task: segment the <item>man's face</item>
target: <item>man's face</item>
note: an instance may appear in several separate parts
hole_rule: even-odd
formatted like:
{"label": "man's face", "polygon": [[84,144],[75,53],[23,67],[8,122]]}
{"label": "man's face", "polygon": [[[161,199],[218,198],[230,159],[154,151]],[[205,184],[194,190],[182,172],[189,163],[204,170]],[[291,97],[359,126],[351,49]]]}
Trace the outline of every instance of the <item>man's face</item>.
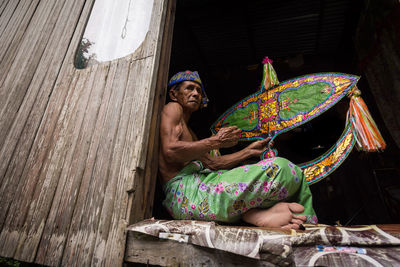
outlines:
{"label": "man's face", "polygon": [[191,112],[196,111],[200,108],[202,99],[202,92],[201,87],[198,83],[190,81],[185,81],[180,84],[178,89],[173,89],[171,93],[172,93],[171,98],[181,104],[183,108]]}

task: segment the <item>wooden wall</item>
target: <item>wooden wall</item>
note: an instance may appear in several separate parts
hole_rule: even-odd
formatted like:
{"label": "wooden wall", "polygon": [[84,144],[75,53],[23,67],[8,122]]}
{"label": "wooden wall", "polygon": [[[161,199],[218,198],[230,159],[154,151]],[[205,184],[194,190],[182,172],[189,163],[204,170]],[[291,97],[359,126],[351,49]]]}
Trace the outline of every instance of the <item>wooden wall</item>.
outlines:
{"label": "wooden wall", "polygon": [[[129,222],[143,219],[152,204],[151,189],[147,188],[146,194],[135,195],[142,183],[151,184],[145,170],[148,141],[157,79],[166,82],[165,69],[159,69],[162,38],[167,10],[168,0],[155,0],[150,30],[144,43],[135,53],[124,58],[80,70],[74,69],[73,60],[91,10],[94,0],[1,0],[0,5],[0,220],[0,256],[47,265],[82,266],[96,265],[117,266],[122,264],[125,242],[125,229]],[[155,100],[160,98],[159,91]]]}

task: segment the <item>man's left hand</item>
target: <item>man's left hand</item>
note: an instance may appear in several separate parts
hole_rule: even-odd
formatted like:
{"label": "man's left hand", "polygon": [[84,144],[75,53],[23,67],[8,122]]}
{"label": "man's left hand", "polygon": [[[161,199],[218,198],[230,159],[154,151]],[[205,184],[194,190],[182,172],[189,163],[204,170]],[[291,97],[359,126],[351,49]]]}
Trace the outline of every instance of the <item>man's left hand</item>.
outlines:
{"label": "man's left hand", "polygon": [[247,148],[252,156],[254,157],[258,157],[262,155],[263,154],[265,150],[270,149],[273,145],[273,141],[270,142],[271,138],[272,137],[268,137],[268,138],[262,140],[256,141],[250,144]]}

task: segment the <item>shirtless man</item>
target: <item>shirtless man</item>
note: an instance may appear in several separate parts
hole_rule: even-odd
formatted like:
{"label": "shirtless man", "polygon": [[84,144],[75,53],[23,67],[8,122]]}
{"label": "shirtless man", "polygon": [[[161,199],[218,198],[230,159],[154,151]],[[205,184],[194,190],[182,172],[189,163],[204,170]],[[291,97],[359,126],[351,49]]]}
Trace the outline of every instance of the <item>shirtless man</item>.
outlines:
{"label": "shirtless man", "polygon": [[[273,180],[281,174],[279,165],[270,160],[261,164],[244,166],[229,171],[245,160],[252,157],[258,157],[266,150],[269,139],[254,142],[236,153],[215,157],[210,156],[209,152],[214,149],[231,147],[237,144],[241,131],[236,127],[229,127],[221,129],[217,134],[209,138],[198,140],[193,132],[188,126],[188,122],[192,113],[198,110],[204,103],[205,95],[200,78],[196,72],[187,71],[176,75],[170,81],[169,97],[172,101],[165,106],[162,112],[160,133],[161,143],[159,157],[159,169],[167,198],[163,203],[175,219],[189,219],[212,220],[228,222],[234,222],[241,218],[246,222],[257,226],[290,228],[298,229],[300,225],[306,222],[316,222],[308,219],[305,215],[295,214],[304,212],[304,206],[297,203],[280,201],[288,199],[286,186],[278,187],[284,183]],[[294,165],[289,162],[295,177],[302,175]],[[256,166],[264,178],[260,180],[253,170]],[[233,174],[240,171],[243,178],[233,181],[238,174]],[[250,170],[249,175],[243,176],[242,171]],[[277,195],[284,195],[285,199],[276,198],[271,201]],[[267,204],[268,208],[263,208],[269,200],[272,204]],[[312,209],[311,215],[316,215]],[[256,177],[250,179],[251,174]],[[312,199],[310,193],[308,201]],[[252,195],[250,199],[246,194]],[[228,199],[230,203],[224,203]]]}

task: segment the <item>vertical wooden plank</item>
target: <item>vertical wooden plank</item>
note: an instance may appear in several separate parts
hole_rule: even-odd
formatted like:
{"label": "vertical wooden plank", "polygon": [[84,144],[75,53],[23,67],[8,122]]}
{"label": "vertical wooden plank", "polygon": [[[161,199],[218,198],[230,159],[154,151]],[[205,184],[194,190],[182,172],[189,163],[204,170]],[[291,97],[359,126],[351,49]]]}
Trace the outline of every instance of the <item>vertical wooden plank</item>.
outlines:
{"label": "vertical wooden plank", "polygon": [[[64,58],[69,40],[67,33],[72,33],[72,29],[68,29],[68,26],[76,24],[77,17],[75,21],[71,19],[70,23],[66,24],[67,28],[64,32],[64,28],[52,35],[52,37],[46,47],[44,55],[39,63],[22,102],[15,119],[12,123],[9,133],[4,139],[4,144],[1,150],[0,154],[3,160],[0,164],[0,182],[4,176],[5,165],[7,166],[13,154],[14,149],[18,143],[19,147],[24,146],[25,151],[19,151],[17,160],[19,161],[10,164],[22,171],[28,152],[34,137],[43,114],[47,104],[55,82]],[[71,18],[71,13],[68,9],[64,12]],[[23,129],[22,137],[19,138]],[[29,117],[29,124],[26,123]],[[52,65],[52,69],[47,67]],[[13,180],[18,178],[13,177]],[[60,22],[64,25],[63,21]]]}
{"label": "vertical wooden plank", "polygon": [[[143,153],[147,147],[147,139],[143,135],[148,136],[150,122],[148,117],[151,115],[152,105],[152,100],[154,95],[160,52],[166,9],[168,1],[158,1],[154,6],[152,14],[160,20],[153,20],[154,24],[151,28],[150,38],[151,42],[147,44],[149,50],[154,52],[154,56],[150,62],[144,62],[139,65],[132,65],[131,73],[136,73],[137,78],[131,87],[140,90],[137,98],[139,101],[134,102],[132,112],[129,118],[135,118],[135,120],[130,120],[128,127],[128,133],[121,163],[119,169],[118,186],[116,190],[116,197],[113,204],[114,205],[112,215],[111,226],[105,248],[104,264],[107,266],[116,262],[118,263],[122,261],[123,251],[125,246],[126,238],[124,231],[129,219],[130,209],[134,195],[137,193],[136,189],[141,182],[142,172],[140,165],[141,157],[146,156],[145,152],[141,155],[139,151]],[[140,99],[145,102],[147,103],[140,103]],[[140,205],[142,203],[134,203]],[[144,88],[144,90],[139,89]]]}
{"label": "vertical wooden plank", "polygon": [[17,0],[13,0],[15,1],[11,1],[7,2],[7,4],[4,8],[4,13],[1,14],[0,25],[0,37],[4,34],[4,30],[10,22],[13,15],[16,10],[19,3],[19,1]]}
{"label": "vertical wooden plank", "polygon": [[[40,190],[44,183],[46,171],[50,165],[48,161],[44,160],[45,161],[39,161],[30,168],[25,168],[20,183],[15,191],[15,200],[11,202],[10,210],[12,211],[7,217],[0,238],[0,245],[1,251],[13,250],[7,254],[13,254],[8,257],[13,256],[14,251],[18,242],[20,233],[27,230],[23,228],[30,206],[35,204],[33,202],[35,190]],[[62,119],[70,110],[76,108],[73,102],[65,106],[60,117]],[[51,169],[55,172],[62,166],[64,159],[62,158],[59,162],[52,164]],[[80,96],[75,88],[71,88],[70,92],[70,96],[72,99],[76,99]],[[86,76],[82,75],[77,81],[76,86],[81,86],[86,83]],[[69,120],[64,120],[58,124],[60,124],[57,129],[62,129],[67,127]],[[60,137],[56,131],[49,141],[50,145],[51,144]],[[10,241],[10,233],[14,231],[18,231],[18,237],[13,238]],[[46,159],[51,159],[53,154],[51,150],[49,154],[40,151],[45,155]],[[57,142],[58,146],[62,146],[61,142]]]}
{"label": "vertical wooden plank", "polygon": [[[168,70],[170,62],[174,21],[176,6],[176,0],[169,0],[168,3],[163,36],[160,57],[160,65],[158,69],[157,82],[151,118],[150,132],[149,133],[148,150],[146,158],[146,166],[144,169],[144,175],[143,190],[137,190],[144,193],[136,193],[135,198],[132,202],[134,204],[130,211],[129,225],[141,217],[146,218],[150,218],[152,214],[155,188],[158,170],[159,129],[160,119],[159,113],[160,114],[165,102],[166,92],[166,85],[168,81]],[[139,203],[144,203],[141,205],[137,204]]]}
{"label": "vertical wooden plank", "polygon": [[15,55],[15,51],[19,48],[21,39],[27,28],[30,21],[39,2],[39,0],[33,0],[31,1],[22,1],[19,3],[23,3],[23,6],[18,8],[19,12],[18,11],[18,16],[14,16],[11,18],[11,22],[4,31],[6,33],[2,36],[0,36],[0,47],[3,47],[0,51],[0,64],[3,64],[3,60],[6,55],[10,57],[10,56]]}
{"label": "vertical wooden plank", "polygon": [[[65,101],[65,96],[67,92],[71,91],[69,87],[69,83],[72,79],[74,68],[72,64],[77,45],[80,41],[80,37],[93,1],[86,1],[86,5],[81,15],[81,9],[74,10],[69,16],[78,15],[76,16],[82,15],[80,22],[77,27],[75,25],[71,27],[71,30],[76,32],[71,42],[71,46],[69,46],[66,58],[68,63],[62,66],[60,73],[62,73],[57,80],[55,93],[51,95],[50,103],[47,109],[35,140],[34,146],[29,158],[28,163],[22,176],[25,180],[24,185],[28,181],[34,184],[37,178],[37,174],[42,168],[46,169],[48,165],[47,159],[48,151],[43,148],[43,144],[48,144],[52,142],[51,140],[57,139],[57,132],[53,130],[61,125],[55,126],[58,117],[62,123],[63,121],[63,114],[59,115]],[[33,189],[32,185],[24,186]],[[16,227],[16,230],[21,229],[21,227]],[[4,238],[0,238],[0,241],[4,241]],[[82,4],[82,0],[78,2]],[[14,211],[18,214],[18,210]]]}
{"label": "vertical wooden plank", "polygon": [[[14,191],[15,200],[11,201],[9,209],[11,211],[5,219],[2,231],[0,235],[0,250],[4,257],[13,257],[14,255],[19,238],[20,232],[24,231],[23,226],[25,221],[25,217],[28,212],[29,207],[32,200],[36,184],[40,188],[44,183],[38,178],[43,170],[47,169],[49,164],[44,160],[52,157],[52,154],[40,149],[34,149],[35,154],[30,153],[30,161],[33,165],[27,165],[23,171],[22,178]],[[79,96],[74,88],[82,86],[81,84],[86,82],[86,76],[82,75],[83,76],[77,76],[70,89],[68,98],[77,99]],[[69,105],[65,105],[62,109],[57,129],[62,129],[62,126],[68,123],[68,120],[64,120],[65,117],[69,110],[75,108],[73,101],[67,101],[72,103]],[[55,131],[53,139],[53,133],[50,135],[46,135],[48,143],[52,143],[59,138],[59,134]],[[34,163],[31,157],[37,156],[38,161]],[[59,163],[60,164],[64,163],[61,159]],[[55,165],[53,169],[58,168]],[[5,203],[3,199],[1,203]]]}
{"label": "vertical wooden plank", "polygon": [[[81,20],[77,27],[74,25],[66,29],[73,32],[75,28],[75,34],[72,40],[72,45],[68,47],[67,57],[66,55],[67,63],[61,67],[60,76],[58,76],[55,88],[56,88],[50,98],[50,101],[47,109],[41,122],[41,126],[38,131],[36,137],[32,134],[32,138],[36,138],[31,151],[25,171],[22,177],[27,180],[27,170],[31,170],[33,174],[29,179],[37,179],[38,173],[46,157],[48,152],[47,148],[53,137],[52,136],[58,118],[62,109],[66,94],[71,91],[70,88],[70,83],[73,75],[74,69],[72,64],[77,45],[80,41],[80,35],[86,22],[87,16],[91,8],[92,2],[87,0],[84,12],[83,10]],[[2,182],[1,185],[12,185],[8,188],[14,188],[14,190],[1,190],[0,192],[7,192],[13,195],[17,191],[18,179],[19,175],[8,175],[5,177],[10,178],[8,182]],[[4,174],[7,169],[7,164],[5,158],[10,155],[4,153],[4,146],[3,151],[0,155],[3,160],[0,163],[0,173]],[[11,201],[7,198],[5,199],[3,194],[0,194],[4,198],[0,201],[0,205],[7,205],[7,208]],[[78,9],[73,11],[70,15],[79,17],[82,10]],[[0,208],[0,217],[5,217],[7,213],[3,207]],[[20,171],[25,168],[22,166],[18,167],[17,171]],[[20,158],[15,160],[20,163]],[[4,220],[0,220],[1,226]],[[67,44],[60,44],[65,46]],[[4,176],[0,175],[0,178]]]}
{"label": "vertical wooden plank", "polygon": [[36,252],[41,236],[54,196],[61,175],[64,168],[70,168],[74,155],[75,148],[79,141],[79,134],[83,126],[83,122],[85,117],[88,104],[98,69],[98,66],[94,66],[87,74],[81,76],[89,76],[86,83],[75,89],[79,98],[74,101],[76,104],[76,109],[73,109],[67,118],[68,124],[60,133],[62,137],[54,141],[55,148],[49,161],[49,167],[41,172],[38,183],[40,186],[36,187],[27,213],[27,217],[22,228],[23,230],[17,246],[18,248],[14,256],[17,259],[30,262],[34,260]]}
{"label": "vertical wooden plank", "polygon": [[[61,33],[67,36],[63,39],[65,43],[60,45],[68,47],[68,49],[64,63],[61,67],[60,74],[57,78],[54,90],[50,97],[49,104],[41,122],[41,126],[36,137],[38,138],[34,144],[37,154],[31,155],[31,164],[36,166],[45,160],[37,157],[40,155],[46,155],[47,151],[40,148],[40,146],[50,142],[55,127],[55,123],[62,109],[66,94],[69,92],[69,85],[73,76],[75,69],[73,66],[74,56],[77,47],[80,41],[82,33],[86,24],[87,19],[91,9],[93,2],[92,0],[86,0],[85,3],[80,3],[85,5],[83,11],[79,8],[72,11],[69,15],[72,17],[76,17],[80,19],[78,25],[68,25],[67,31]],[[0,163],[0,182],[7,166],[5,158],[8,154],[2,153],[0,155],[3,160]],[[68,35],[69,32],[74,33],[72,41]]]}
{"label": "vertical wooden plank", "polygon": [[[148,46],[154,46],[155,54],[153,65],[153,73],[149,73],[149,77],[146,77],[149,81],[148,87],[152,89],[147,90],[148,94],[141,97],[148,100],[144,106],[140,107],[140,103],[135,102],[136,110],[144,110],[143,114],[137,116],[145,119],[136,121],[135,120],[135,125],[139,126],[137,132],[139,130],[137,144],[141,144],[135,146],[133,153],[133,160],[131,161],[132,165],[127,169],[134,169],[135,171],[134,175],[128,176],[126,187],[129,192],[130,192],[126,211],[125,220],[129,221],[133,219],[129,216],[133,213],[135,214],[135,220],[142,220],[144,217],[143,207],[147,204],[141,202],[144,198],[144,172],[147,149],[148,135],[151,119],[150,117],[152,113],[154,94],[156,83],[159,60],[161,49],[162,38],[163,34],[165,17],[168,1],[164,1],[164,6],[161,5],[153,10],[154,14],[161,18],[161,22],[157,26],[157,35],[153,35],[152,43]],[[140,75],[142,76],[148,74],[146,73]]]}
{"label": "vertical wooden plank", "polygon": [[[46,128],[46,131],[39,131],[44,141],[38,143],[32,148],[29,156],[28,163],[25,167],[19,168],[13,168],[9,167],[4,177],[11,178],[2,183],[0,189],[0,225],[2,229],[5,222],[6,217],[10,217],[15,216],[15,207],[19,199],[27,196],[20,196],[22,189],[20,188],[30,180],[34,184],[38,176],[48,151],[49,146],[52,141],[52,136],[53,132]],[[61,88],[68,92],[67,99],[71,98],[78,80],[79,76],[75,75],[73,80],[66,81]],[[23,146],[18,149],[23,150],[18,153],[23,153],[25,147]],[[27,172],[31,172],[32,177],[27,177]],[[9,215],[8,216],[9,207],[13,205]],[[51,116],[51,122],[57,119]],[[12,162],[12,166],[16,165],[18,162]],[[2,238],[0,234],[0,247],[2,242]],[[81,78],[80,82],[84,82]],[[22,177],[21,179],[17,179],[18,177]],[[17,225],[14,229],[18,229]],[[56,100],[62,100],[60,98]],[[53,115],[56,115],[54,111]],[[18,161],[18,157],[17,159],[14,161]]]}
{"label": "vertical wooden plank", "polygon": [[[131,77],[126,88],[134,93],[133,99],[127,96],[126,99],[133,102],[128,105],[124,105],[122,112],[120,116],[122,118],[129,118],[127,131],[125,126],[121,125],[118,128],[118,134],[123,134],[127,137],[117,139],[123,142],[122,162],[118,165],[118,175],[116,193],[112,211],[111,230],[109,234],[105,245],[107,254],[100,258],[96,257],[104,246],[104,242],[97,242],[96,252],[92,258],[92,264],[107,265],[113,265],[117,262],[122,262],[123,253],[125,242],[124,228],[126,227],[127,205],[128,200],[126,191],[127,181],[132,180],[134,169],[132,166],[137,164],[137,156],[135,159],[135,150],[144,145],[140,142],[144,133],[143,126],[146,122],[143,117],[148,108],[148,96],[154,92],[154,88],[150,88],[157,77],[153,77],[154,65],[154,58],[149,56],[133,64],[132,63],[130,72],[134,78],[131,85]],[[90,223],[84,224],[94,228],[92,231],[87,229],[73,240],[68,241],[68,244],[72,244],[76,247],[80,244],[84,244],[78,248],[66,248],[69,252],[64,254],[63,265],[72,265],[78,261],[84,264],[91,264],[87,261],[91,256],[96,235],[96,228],[98,217],[91,219]],[[143,51],[151,51],[148,47],[156,48],[159,35],[158,29],[154,29],[151,41]],[[162,11],[164,10],[163,1],[158,1],[154,4]],[[163,19],[163,15],[155,12],[154,16],[158,19]],[[106,210],[102,210],[101,214],[107,215]],[[128,116],[124,116],[125,111],[131,114]],[[100,227],[108,223],[99,223]],[[119,154],[113,154],[113,159],[117,158],[115,157]],[[125,119],[120,120],[126,125]],[[95,197],[91,202],[97,202]],[[91,213],[97,214],[97,210]],[[74,250],[74,258],[71,257]],[[112,191],[111,186],[108,190]],[[160,27],[160,21],[157,26]],[[105,206],[110,204],[104,203]]]}
{"label": "vertical wooden plank", "polygon": [[[128,121],[135,120],[135,117],[131,117],[135,100],[140,100],[138,94],[145,88],[141,87],[135,86],[141,77],[140,72],[136,71],[132,72],[132,68],[136,70],[146,67],[147,62],[151,61],[151,57],[149,57],[141,60],[130,62],[128,69],[129,71],[126,87],[125,99],[130,99],[124,103],[122,108],[116,138],[116,142],[112,150],[112,161],[110,165],[110,170],[109,179],[112,179],[105,189],[103,205],[99,207],[99,218],[97,218],[98,222],[95,226],[94,231],[103,234],[95,236],[90,245],[94,255],[89,258],[87,264],[90,265],[104,265],[105,259],[104,254],[100,255],[101,248],[105,247],[107,240],[100,240],[104,237],[108,237],[109,226],[113,227],[111,223],[112,219],[112,215],[115,211],[113,202],[120,197],[118,194],[118,186],[121,182],[120,171],[120,167],[123,162],[123,153],[126,147],[132,147],[136,145],[135,140],[129,139],[129,135],[134,135],[134,131],[130,130]],[[85,252],[89,247],[80,250],[81,254]],[[126,193],[122,191],[122,195],[126,195]]]}
{"label": "vertical wooden plank", "polygon": [[[48,5],[44,5],[41,1],[35,10],[33,15],[26,30],[17,50],[16,49],[15,54],[7,54],[6,61],[4,58],[0,67],[0,88],[4,86],[4,82],[8,79],[15,80],[9,76],[16,77],[21,77],[21,73],[17,72],[34,62],[34,66],[37,62],[36,61],[32,61],[31,57],[34,55],[33,52],[38,49],[37,44],[40,44],[40,39],[45,36],[45,33],[48,32],[48,27],[44,27],[50,20],[48,22],[49,15],[54,8],[56,2],[55,1]],[[15,74],[11,73],[11,71],[17,71]],[[16,63],[19,68],[14,67]],[[58,16],[53,16],[56,18]]]}
{"label": "vertical wooden plank", "polygon": [[126,239],[126,236],[122,234],[128,222],[128,214],[129,204],[131,200],[126,191],[130,188],[132,189],[131,195],[136,193],[135,188],[130,187],[135,179],[135,185],[141,184],[138,177],[141,177],[141,169],[137,167],[140,161],[138,157],[143,146],[147,146],[142,135],[147,135],[148,130],[145,126],[148,109],[149,101],[151,101],[151,94],[154,94],[154,82],[156,78],[154,74],[158,66],[159,51],[156,51],[157,46],[160,45],[159,40],[163,25],[160,21],[163,21],[165,13],[165,5],[166,1],[159,1],[153,10],[153,15],[161,18],[157,27],[151,28],[154,35],[150,38],[151,42],[145,45],[149,47],[154,47],[154,52],[155,56],[150,61],[138,63],[132,66],[131,72],[136,74],[137,78],[131,88],[135,88],[139,91],[132,105],[131,114],[128,118],[136,118],[129,121],[126,142],[123,151],[122,160],[119,168],[118,181],[116,191],[116,195],[113,204],[111,225],[105,247],[104,265],[111,265],[116,262],[121,262]]}
{"label": "vertical wooden plank", "polygon": [[[112,260],[107,258],[112,256],[108,250],[120,248],[120,253],[124,253],[115,237],[110,234],[114,233],[123,234],[124,232],[125,223],[120,224],[120,217],[115,218],[114,213],[121,213],[119,207],[114,204],[117,202],[123,207],[124,203],[119,201],[127,197],[127,193],[123,190],[121,192],[120,187],[124,185],[124,180],[127,176],[121,175],[121,167],[124,163],[123,161],[126,151],[132,151],[132,147],[136,145],[135,141],[128,137],[136,134],[129,127],[129,121],[136,119],[132,115],[133,106],[134,99],[138,98],[138,94],[141,88],[135,85],[140,84],[140,69],[146,69],[151,61],[151,57],[137,61],[133,61],[130,65],[128,82],[126,86],[126,93],[128,101],[123,105],[121,113],[121,119],[118,128],[115,145],[112,152],[112,156],[113,160],[110,167],[110,181],[107,185],[105,193],[105,200],[101,209],[100,220],[99,225],[96,231],[102,234],[97,236],[91,265],[107,265],[109,260],[112,262],[120,262],[121,260],[115,258]],[[128,175],[133,175],[131,171]],[[129,120],[123,118],[131,118]]]}
{"label": "vertical wooden plank", "polygon": [[[12,38],[15,34],[19,24],[21,23],[23,16],[25,13],[30,4],[30,2],[24,1],[20,1],[16,7],[15,8],[14,12],[7,23],[6,24],[2,17],[0,20],[0,42],[11,37]],[[7,47],[3,47],[4,50]],[[17,3],[17,1],[14,2]]]}
{"label": "vertical wooden plank", "polygon": [[[37,65],[42,56],[48,40],[53,30],[63,4],[64,0],[58,0],[56,5],[40,2],[38,9],[39,12],[35,13],[37,24],[31,22],[30,27],[29,34],[25,35],[23,44],[18,51],[18,54],[13,62],[10,63],[12,67],[0,66],[0,72],[7,72],[6,77],[0,88],[0,147],[4,145],[4,140],[8,133],[11,124],[14,120],[16,112],[20,106],[26,93],[26,91],[37,68]],[[38,18],[40,11],[43,11],[43,18]],[[34,28],[36,26],[39,28]]]}
{"label": "vertical wooden plank", "polygon": [[129,62],[125,59],[119,61],[117,72],[113,80],[112,93],[104,124],[100,130],[101,136],[101,145],[96,153],[96,159],[93,169],[86,169],[77,197],[77,202],[71,222],[66,245],[63,257],[62,265],[69,266],[86,263],[90,263],[90,249],[84,251],[84,248],[90,244],[95,236],[97,225],[99,218],[99,211],[103,201],[104,189],[109,178],[109,165],[116,161],[115,157],[112,157],[112,152],[115,142],[123,140],[115,137],[117,130],[120,130],[119,123],[125,120],[121,120],[121,111],[132,101],[130,96],[125,95],[128,72],[128,66]]}
{"label": "vertical wooden plank", "polygon": [[[127,121],[127,131],[125,139],[125,143],[122,148],[121,161],[118,167],[117,181],[115,190],[116,194],[112,204],[113,206],[111,216],[111,227],[108,236],[105,250],[106,254],[104,258],[105,266],[110,265],[114,262],[121,262],[122,260],[126,237],[124,231],[128,224],[127,217],[127,212],[129,197],[127,190],[140,169],[136,168],[138,161],[135,157],[135,150],[139,146],[145,145],[140,142],[140,135],[145,133],[142,127],[143,118],[147,99],[143,98],[144,90],[150,90],[151,78],[151,73],[149,69],[153,68],[153,58],[146,58],[146,60],[137,61],[130,69],[131,75],[136,78],[131,83],[128,89],[132,91],[138,91],[135,95],[136,101],[132,102],[132,107],[128,116],[131,119]],[[142,106],[137,104],[141,102]]]}
{"label": "vertical wooden plank", "polygon": [[[76,196],[79,190],[80,180],[78,185],[71,185],[68,193],[63,193],[63,196],[67,195],[68,199],[71,203],[64,205],[64,208],[59,207],[57,213],[54,223],[51,218],[52,218],[51,213],[47,222],[47,227],[53,231],[49,232],[44,232],[36,260],[37,263],[39,263],[51,266],[58,265],[61,259],[72,217],[72,214],[75,207]],[[116,62],[112,62],[110,68],[109,73],[107,76],[107,81],[105,86],[105,90],[98,113],[98,116],[95,127],[96,130],[91,141],[88,155],[84,172],[86,173],[92,173],[93,167],[97,156],[97,152],[101,147],[101,136],[104,132],[97,129],[104,129],[105,117],[110,105],[115,104],[110,101],[111,96],[113,92],[113,88],[112,87],[118,63]],[[45,240],[48,239],[48,244],[46,247]]]}
{"label": "vertical wooden plank", "polygon": [[[104,250],[109,230],[113,205],[112,204],[115,197],[117,179],[118,175],[118,168],[121,158],[121,153],[126,133],[126,127],[124,123],[126,122],[121,115],[119,115],[122,119],[119,120],[118,129],[115,129],[115,141],[112,148],[111,145],[106,151],[111,154],[108,174],[106,178],[107,182],[105,186],[102,204],[99,208],[101,209],[99,216],[98,228],[96,229],[97,235],[93,244],[93,255],[90,264],[96,266],[101,265],[105,252]],[[130,107],[130,101],[125,101],[119,114],[126,114],[125,110]],[[125,99],[130,99],[133,97],[126,94]],[[128,69],[126,64],[126,71]],[[104,154],[100,151],[101,154]]]}
{"label": "vertical wooden plank", "polygon": [[[0,180],[4,179],[0,188],[0,209],[3,213],[0,216],[0,224],[1,226],[7,213],[5,212],[4,205],[9,205],[11,201],[5,201],[14,191],[22,173],[34,139],[46,108],[50,94],[51,94],[67,49],[70,39],[67,34],[72,34],[73,30],[68,27],[75,25],[80,14],[76,11],[71,13],[69,9],[65,9],[64,19],[70,18],[69,23],[59,22],[67,28],[54,34],[46,47],[45,54],[42,58],[34,77],[27,91],[27,93],[10,130],[10,133],[4,141],[5,144],[0,151],[0,155],[3,160],[0,164]],[[75,5],[75,9],[80,9],[81,7]],[[48,69],[49,65],[54,67]],[[76,17],[73,16],[74,12]]]}
{"label": "vertical wooden plank", "polygon": [[[16,111],[17,124],[10,123],[12,128],[4,127],[2,149],[9,144],[15,144],[12,149],[0,150],[9,160],[0,164],[0,179],[7,179],[7,183],[16,177],[14,191],[0,202],[7,211],[0,215],[5,219],[0,236],[0,251],[25,261],[32,261],[38,248],[37,261],[56,266],[65,242],[65,231],[69,230],[68,240],[82,241],[80,245],[67,243],[64,259],[78,265],[122,262],[125,240],[124,230],[127,223],[128,194],[125,187],[132,184],[137,166],[144,167],[144,155],[147,145],[147,131],[150,124],[148,120],[152,107],[149,103],[154,97],[155,73],[158,67],[159,29],[152,28],[150,42],[142,46],[140,52],[130,56],[138,60],[128,63],[114,64],[116,73],[129,72],[116,88],[110,88],[110,102],[105,102],[109,97],[103,97],[103,91],[89,91],[103,88],[107,70],[97,66],[89,71],[74,71],[72,66],[73,55],[78,43],[88,14],[87,7],[91,1],[87,1],[76,29],[74,22],[65,28],[75,30],[66,58],[54,56],[66,54],[62,51],[67,39],[63,39],[61,24],[67,23],[65,12],[72,3],[83,3],[83,0],[59,2],[54,5],[43,6],[41,1],[26,32],[14,37],[13,42],[21,44],[0,68],[8,75],[0,77],[0,93],[7,98],[0,98],[8,107],[0,111],[0,120],[4,114],[10,119],[14,114],[6,114],[10,109]],[[159,27],[164,15],[156,12],[157,20],[152,19]],[[156,0],[155,5],[164,13],[163,0]],[[64,61],[61,70],[51,71],[60,64]],[[73,8],[69,18],[81,9]],[[7,126],[8,121],[0,121],[0,126]],[[40,38],[31,38],[34,33],[41,34]],[[68,221],[73,210],[73,215],[70,227]],[[101,255],[102,247],[110,250]],[[26,73],[15,67],[19,62],[21,67]],[[104,128],[98,128],[104,119]],[[1,184],[3,192],[8,190]],[[45,97],[50,93],[50,101]],[[40,55],[31,54],[41,51]],[[101,144],[108,144],[104,149]],[[93,98],[94,102],[86,102]]]}
{"label": "vertical wooden plank", "polygon": [[[140,126],[136,128],[141,132],[138,136],[140,146],[136,146],[133,155],[133,162],[137,162],[135,168],[139,168],[143,170],[145,166],[146,156],[147,150],[148,134],[143,134],[149,132],[150,120],[150,116],[151,116],[153,100],[155,92],[155,88],[157,80],[157,73],[159,65],[159,61],[165,20],[165,16],[168,3],[168,0],[160,0],[154,2],[152,20],[150,25],[149,40],[143,50],[150,51],[153,56],[153,67],[146,69],[148,70],[144,74],[150,76],[146,78],[151,83],[146,84],[147,88],[141,91],[145,100],[145,103],[136,103],[141,110],[143,110],[143,116],[139,117],[136,124]],[[133,176],[129,181],[133,182]]]}
{"label": "vertical wooden plank", "polygon": [[3,12],[7,5],[10,1],[11,0],[4,0],[0,2],[0,18],[3,14]]}
{"label": "vertical wooden plank", "polygon": [[[94,157],[90,155],[91,150],[97,151],[100,142],[95,142],[95,136],[99,128],[96,127],[99,115],[101,117],[100,113],[105,113],[99,109],[105,106],[102,102],[107,76],[109,69],[109,64],[103,64],[98,66],[88,104],[85,111],[85,115],[75,147],[72,152],[71,162],[65,162],[60,176],[55,195],[52,201],[52,206],[46,221],[45,228],[42,235],[41,240],[35,262],[51,266],[59,265],[64,245],[72,215],[76,202],[76,198],[84,173],[85,169],[93,165]],[[80,88],[80,90],[89,90],[89,88]],[[106,105],[109,99],[104,99]],[[70,114],[74,117],[78,114]]]}
{"label": "vertical wooden plank", "polygon": [[[64,75],[66,79],[64,80],[62,78],[60,83],[66,85],[67,87],[68,88],[63,88],[63,85],[59,86],[64,92],[67,92],[69,88],[68,87],[67,83],[65,80],[69,80],[71,79],[70,75],[64,73]],[[46,125],[41,129],[46,128],[42,131],[39,131],[45,134],[47,134],[49,133],[45,131],[51,130],[52,126],[48,127],[48,125]],[[33,164],[33,168],[34,168],[43,163],[44,162],[34,162]],[[60,97],[61,98],[56,98],[57,102],[62,103],[64,100],[64,98]],[[53,118],[57,118],[57,116],[53,116],[50,109],[48,116]],[[42,153],[44,149],[45,152],[47,150],[42,148],[41,151],[38,152],[36,149],[36,153],[37,152],[43,155],[43,154],[46,155],[46,153]],[[40,140],[37,145],[38,146],[42,146],[40,145],[45,144],[48,142],[43,142],[42,144]],[[55,106],[55,109],[53,105],[53,108],[56,110],[60,108],[56,107]],[[74,25],[72,28],[72,32],[75,28],[75,27]],[[62,93],[58,95],[61,96],[66,93]],[[80,10],[77,11],[78,15],[80,14]],[[71,48],[75,51],[76,45],[74,48]],[[38,159],[34,157],[33,161]],[[73,58],[73,56],[70,56],[70,58]],[[38,136],[41,137],[40,133]],[[64,43],[64,48],[66,47]],[[49,135],[45,135],[48,137],[49,137]],[[70,55],[73,53],[69,53]],[[79,35],[79,33],[76,34]],[[33,179],[32,179],[33,181],[35,180]],[[29,177],[32,178],[34,177]]]}

